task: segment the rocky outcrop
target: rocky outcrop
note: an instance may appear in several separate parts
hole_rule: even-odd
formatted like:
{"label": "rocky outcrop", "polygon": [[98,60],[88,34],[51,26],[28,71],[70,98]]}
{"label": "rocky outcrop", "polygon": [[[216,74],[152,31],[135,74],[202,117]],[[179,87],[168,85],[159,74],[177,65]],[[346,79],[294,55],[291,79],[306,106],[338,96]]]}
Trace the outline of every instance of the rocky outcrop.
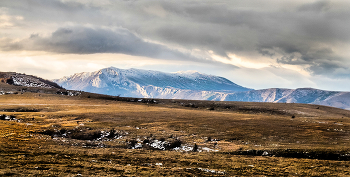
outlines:
{"label": "rocky outcrop", "polygon": [[0,82],[12,85],[19,86],[31,87],[50,88],[55,88],[62,89],[62,87],[61,87],[57,84],[48,80],[43,79],[35,76],[18,73],[12,72],[0,72]]}

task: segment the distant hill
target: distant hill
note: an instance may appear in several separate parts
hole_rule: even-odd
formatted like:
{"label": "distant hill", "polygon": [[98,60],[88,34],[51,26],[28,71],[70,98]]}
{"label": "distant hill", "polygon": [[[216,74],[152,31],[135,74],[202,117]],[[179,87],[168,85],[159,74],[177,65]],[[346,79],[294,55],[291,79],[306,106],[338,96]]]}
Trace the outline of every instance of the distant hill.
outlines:
{"label": "distant hill", "polygon": [[29,75],[13,72],[0,72],[0,82],[5,83],[11,85],[29,87],[49,88],[53,88],[62,89],[59,85],[54,82],[40,78],[35,76]]}
{"label": "distant hill", "polygon": [[110,67],[93,72],[86,72],[74,74],[74,75],[54,80],[54,82],[67,89],[74,90],[80,90],[88,92],[118,96],[148,98],[177,99],[206,100],[225,101],[265,102],[282,103],[299,103],[316,104],[341,108],[346,109],[350,109],[350,92],[346,92],[328,91],[309,88],[289,89],[273,88],[269,89],[255,90],[249,89],[236,84],[225,78],[216,76],[203,74],[195,71],[191,71],[171,73],[167,73],[156,71],[136,69],[119,69],[114,67]]}

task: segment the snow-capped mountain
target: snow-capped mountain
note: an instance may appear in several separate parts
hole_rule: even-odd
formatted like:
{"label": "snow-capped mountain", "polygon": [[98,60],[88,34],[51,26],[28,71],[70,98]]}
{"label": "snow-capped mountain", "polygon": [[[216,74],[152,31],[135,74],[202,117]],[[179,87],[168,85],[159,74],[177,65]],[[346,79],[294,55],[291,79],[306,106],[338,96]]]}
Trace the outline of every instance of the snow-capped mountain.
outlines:
{"label": "snow-capped mountain", "polygon": [[255,90],[244,92],[230,93],[225,95],[225,101],[235,101],[258,102],[264,102],[285,103],[301,103],[322,105],[336,107],[350,110],[350,92],[329,91],[321,90],[310,88],[286,89],[274,88],[270,88],[272,89]]}
{"label": "snow-capped mountain", "polygon": [[94,72],[86,72],[75,74],[71,76],[58,79],[53,81],[67,89],[80,90],[102,94],[126,96],[131,97],[165,98],[200,99],[206,98],[207,96],[216,92],[231,93],[252,90],[238,85],[222,77],[203,74],[195,71],[191,71],[172,73],[167,73],[156,71],[136,69],[119,69],[114,67],[110,67]]}
{"label": "snow-capped mountain", "polygon": [[204,74],[194,71],[190,71],[171,73],[167,73],[156,71],[136,69],[119,69],[114,67],[110,67],[94,72],[86,72],[75,74],[71,76],[55,80],[53,81],[66,89],[79,90],[96,93],[112,95],[118,95],[126,97],[137,97],[152,98],[175,99],[207,100],[224,101],[236,101],[259,102],[292,103],[301,103],[316,104],[336,107],[346,109],[350,109],[350,92],[345,92],[327,91],[309,88],[290,89],[270,88],[272,89],[255,90],[249,89],[238,85],[222,77]]}

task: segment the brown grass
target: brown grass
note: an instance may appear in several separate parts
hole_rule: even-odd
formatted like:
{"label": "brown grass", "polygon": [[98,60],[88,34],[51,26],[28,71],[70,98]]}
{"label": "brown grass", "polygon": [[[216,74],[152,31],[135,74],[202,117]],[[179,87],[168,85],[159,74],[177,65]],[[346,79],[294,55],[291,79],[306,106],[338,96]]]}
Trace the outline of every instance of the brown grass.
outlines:
{"label": "brown grass", "polygon": [[[349,111],[322,106],[298,104],[251,103],[229,102],[186,101],[182,100],[157,100],[157,105],[150,102],[126,102],[128,98],[106,97],[100,99],[99,95],[84,93],[80,96],[74,97],[60,95],[39,93],[26,93],[15,95],[0,95],[0,114],[16,116],[21,122],[0,120],[0,175],[50,175],[73,176],[78,174],[103,176],[110,175],[139,176],[198,176],[225,175],[229,176],[238,175],[248,176],[257,175],[288,176],[350,176],[349,161],[306,159],[308,158],[293,158],[245,155],[231,155],[250,150],[258,150],[284,153],[288,148],[302,152],[339,153],[350,154],[350,143],[349,138],[350,126]],[[129,143],[132,139],[141,141],[148,139],[164,140],[170,142],[178,139],[182,141],[184,145],[193,146],[197,144],[200,149],[205,147],[220,151],[216,152],[183,152],[154,150],[149,148],[137,149],[127,149]],[[118,139],[110,139],[106,141],[87,140],[70,136],[63,138],[57,134],[52,136],[45,135],[44,130],[58,131],[62,129],[83,132],[86,137],[92,132],[101,131],[107,132],[113,129],[119,132],[123,136]],[[215,170],[221,173],[212,173],[207,170]],[[36,110],[39,112],[29,112],[24,110]],[[209,137],[218,141],[207,141]],[[23,112],[8,112],[15,110]]]}

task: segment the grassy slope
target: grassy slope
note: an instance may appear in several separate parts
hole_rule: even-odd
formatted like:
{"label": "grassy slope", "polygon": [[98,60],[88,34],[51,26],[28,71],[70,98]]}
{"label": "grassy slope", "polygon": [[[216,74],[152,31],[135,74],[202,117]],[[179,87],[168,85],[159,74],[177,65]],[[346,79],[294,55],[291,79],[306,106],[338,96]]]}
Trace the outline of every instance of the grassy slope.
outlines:
{"label": "grassy slope", "polygon": [[[0,174],[11,174],[20,175],[33,174],[46,175],[50,174],[59,175],[122,175],[129,176],[136,175],[197,176],[214,175],[197,168],[225,171],[225,175],[306,175],[311,176],[328,175],[350,175],[349,161],[345,161],[287,158],[280,157],[231,155],[228,153],[253,149],[258,150],[274,150],[297,149],[305,151],[350,152],[349,144],[350,120],[349,111],[321,106],[298,104],[246,103],[234,102],[216,102],[173,100],[157,100],[158,104],[128,102],[99,99],[100,95],[85,93],[77,97],[38,93],[25,93],[16,95],[0,95],[0,114],[13,115],[22,120],[22,122],[0,120]],[[107,147],[85,147],[86,141],[71,139],[53,139],[49,136],[36,133],[48,129],[73,129],[78,127],[88,127],[95,130],[102,130],[107,131],[113,128],[120,131],[129,133],[125,137],[106,142],[90,142],[95,144],[102,143]],[[158,139],[163,138],[169,141],[178,138],[190,147],[196,143],[200,148],[207,147],[220,152],[185,152],[163,151],[144,149],[126,149],[127,141],[136,138],[142,140],[147,137]],[[6,109],[18,109],[20,108],[41,110],[37,112],[7,112]],[[208,136],[214,139],[220,139],[215,147],[213,141],[206,141]],[[121,100],[126,99],[112,97]]]}

